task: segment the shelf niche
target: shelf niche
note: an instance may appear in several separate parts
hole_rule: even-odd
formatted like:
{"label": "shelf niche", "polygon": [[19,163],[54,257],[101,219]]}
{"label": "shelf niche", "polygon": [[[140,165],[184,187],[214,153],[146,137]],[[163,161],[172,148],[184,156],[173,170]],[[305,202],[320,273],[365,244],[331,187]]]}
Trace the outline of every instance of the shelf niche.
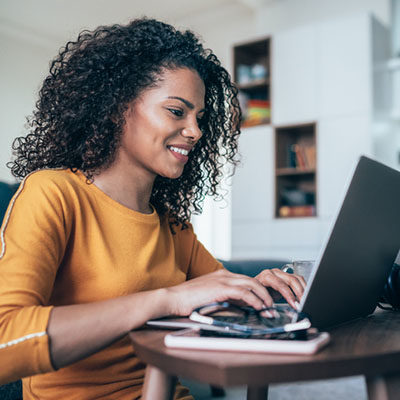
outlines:
{"label": "shelf niche", "polygon": [[316,176],[317,172],[316,137],[316,123],[312,123],[281,127],[275,127],[275,191],[276,195],[275,202],[275,218],[303,217],[313,217],[317,215],[317,183]]}
{"label": "shelf niche", "polygon": [[270,38],[266,38],[259,40],[234,46],[233,51],[234,63],[234,80],[239,90],[239,98],[243,115],[242,127],[245,127],[271,123],[270,68]]}

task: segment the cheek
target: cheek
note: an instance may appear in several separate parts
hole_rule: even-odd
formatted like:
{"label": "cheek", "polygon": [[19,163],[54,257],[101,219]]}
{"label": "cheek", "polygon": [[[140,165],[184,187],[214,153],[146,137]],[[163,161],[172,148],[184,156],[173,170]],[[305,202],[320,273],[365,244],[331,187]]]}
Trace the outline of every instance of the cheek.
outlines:
{"label": "cheek", "polygon": [[165,147],[168,140],[174,134],[176,126],[161,112],[150,107],[144,111],[140,106],[137,110],[134,111],[126,121],[126,125],[122,138],[129,147],[133,150],[143,152],[150,152],[156,149],[160,150],[160,146]]}

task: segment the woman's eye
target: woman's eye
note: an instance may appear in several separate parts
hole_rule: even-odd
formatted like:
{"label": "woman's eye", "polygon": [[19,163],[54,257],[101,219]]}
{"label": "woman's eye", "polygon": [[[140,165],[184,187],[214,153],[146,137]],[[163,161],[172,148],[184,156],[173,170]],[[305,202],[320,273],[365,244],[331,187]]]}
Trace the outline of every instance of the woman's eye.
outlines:
{"label": "woman's eye", "polygon": [[178,109],[174,109],[170,108],[171,109],[168,109],[171,113],[178,117],[182,117],[184,113],[183,112],[183,111]]}

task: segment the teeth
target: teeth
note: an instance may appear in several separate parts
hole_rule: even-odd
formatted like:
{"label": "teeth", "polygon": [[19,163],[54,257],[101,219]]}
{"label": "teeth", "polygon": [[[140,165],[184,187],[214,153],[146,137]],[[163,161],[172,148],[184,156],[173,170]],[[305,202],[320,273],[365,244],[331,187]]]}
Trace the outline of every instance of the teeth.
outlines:
{"label": "teeth", "polygon": [[169,148],[173,151],[186,156],[189,154],[189,151],[184,149],[178,148],[173,146],[169,146]]}

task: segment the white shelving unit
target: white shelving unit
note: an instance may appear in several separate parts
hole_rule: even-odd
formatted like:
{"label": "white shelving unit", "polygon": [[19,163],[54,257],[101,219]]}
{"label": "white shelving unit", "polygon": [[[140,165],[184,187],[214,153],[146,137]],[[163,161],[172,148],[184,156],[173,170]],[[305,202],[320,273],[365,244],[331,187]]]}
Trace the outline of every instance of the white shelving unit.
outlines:
{"label": "white shelving unit", "polygon": [[[276,258],[311,259],[317,256],[340,201],[349,175],[359,155],[364,154],[379,157],[376,144],[379,140],[374,119],[378,108],[381,121],[386,120],[387,99],[377,100],[376,95],[385,80],[379,71],[374,70],[374,65],[390,57],[389,32],[370,15],[363,14],[314,24],[275,34],[271,38],[271,84],[272,124],[244,129],[240,142],[240,151],[242,155],[242,164],[233,179],[231,206],[231,258],[257,258],[261,257]],[[274,130],[276,126],[301,124],[315,122],[317,127],[317,163],[318,217],[281,219],[275,218],[274,201],[275,192],[274,179],[275,156],[274,151]]]}

